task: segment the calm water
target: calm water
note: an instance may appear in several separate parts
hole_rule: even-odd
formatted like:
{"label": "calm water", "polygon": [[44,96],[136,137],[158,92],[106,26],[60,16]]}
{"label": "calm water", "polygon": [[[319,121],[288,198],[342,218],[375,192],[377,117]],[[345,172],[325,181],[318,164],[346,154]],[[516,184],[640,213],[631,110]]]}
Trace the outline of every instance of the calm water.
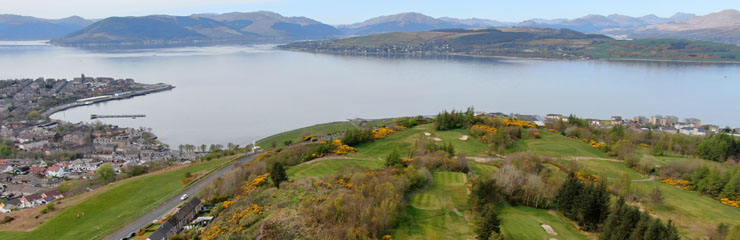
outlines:
{"label": "calm water", "polygon": [[659,114],[701,118],[705,123],[740,127],[740,106],[738,100],[740,85],[740,65],[720,64],[687,64],[574,61],[452,59],[397,59],[322,55],[275,50],[269,46],[207,47],[109,52],[100,52],[48,46],[0,43],[0,75],[0,79],[45,77],[70,79],[79,75],[130,78],[147,83],[165,82],[177,86],[172,91],[74,109],[55,114],[53,118],[74,122],[89,121],[90,114],[147,114],[145,119],[105,119],[104,122],[131,127],[150,127],[166,142],[174,146],[184,143],[233,143],[243,144],[283,131],[319,123],[356,118],[377,118],[436,113],[440,110],[475,106],[477,110],[527,114],[572,113],[585,117],[608,118],[612,115],[633,116]]}

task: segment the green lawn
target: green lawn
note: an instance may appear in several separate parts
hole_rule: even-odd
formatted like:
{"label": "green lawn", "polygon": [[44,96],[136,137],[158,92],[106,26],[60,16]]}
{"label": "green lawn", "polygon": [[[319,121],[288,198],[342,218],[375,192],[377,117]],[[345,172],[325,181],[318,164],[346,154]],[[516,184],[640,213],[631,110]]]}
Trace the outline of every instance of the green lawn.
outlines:
{"label": "green lawn", "polygon": [[[619,162],[604,160],[600,160],[595,159],[591,160],[581,160],[577,161],[580,166],[585,169],[598,176],[606,174],[608,178],[616,178],[620,177],[624,173],[628,173],[633,180],[642,179],[648,178],[650,176],[644,176],[638,173],[632,169],[626,167],[623,162]],[[555,160],[562,165],[568,166],[571,160],[562,160]]]}
{"label": "green lawn", "polygon": [[536,154],[556,157],[579,156],[587,157],[608,158],[608,155],[597,149],[592,148],[590,145],[577,140],[565,137],[561,135],[545,131],[542,131],[542,138],[538,139],[530,138],[516,141],[513,146],[508,150],[511,152],[521,152],[530,151]]}
{"label": "green lawn", "polygon": [[732,225],[740,224],[740,208],[733,207],[721,204],[718,200],[715,200],[696,192],[688,191],[663,183],[656,181],[650,181],[648,182],[633,182],[632,185],[638,193],[645,196],[657,186],[663,194],[665,200],[663,206],[653,206],[656,213],[664,220],[673,219],[681,232],[683,234],[693,239],[698,239],[716,228],[718,224],[723,222]]}
{"label": "green lawn", "polygon": [[465,185],[466,175],[461,173],[445,172],[433,172],[434,179],[434,183],[425,190],[410,197],[409,203],[399,222],[398,226],[392,234],[395,239],[474,239],[475,235],[473,231],[473,223],[466,219],[465,215],[469,216],[471,212],[468,206],[468,191]]}
{"label": "green lawn", "polygon": [[[63,211],[31,232],[0,232],[0,239],[7,240],[54,239],[58,240],[71,239],[82,239],[101,238],[99,235],[111,230],[130,218],[143,214],[145,209],[150,208],[157,201],[183,188],[182,180],[186,172],[197,172],[214,168],[231,159],[225,158],[197,164],[175,170],[157,174],[145,176],[125,182],[117,183],[108,190],[92,197]],[[76,215],[84,212],[84,217],[77,220]]]}
{"label": "green lawn", "polygon": [[[576,225],[561,215],[553,212],[552,214],[546,210],[533,208],[522,206],[511,207],[511,205],[497,209],[501,221],[501,229],[503,234],[509,239],[519,239],[546,240],[550,238],[565,239],[590,239],[579,231]],[[547,233],[541,226],[543,224],[550,225],[558,235],[554,236]]]}
{"label": "green lawn", "polygon": [[370,160],[348,159],[333,159],[329,160],[323,160],[308,164],[304,164],[289,168],[286,172],[291,179],[294,179],[312,176],[315,177],[329,176],[335,174],[341,170],[347,168],[352,168],[356,166],[366,168],[370,170],[378,169],[383,167],[384,162],[379,160]]}
{"label": "green lawn", "polygon": [[487,176],[489,177],[493,175],[498,169],[496,166],[488,164],[469,161],[468,165],[471,171],[476,178],[483,176]]}
{"label": "green lawn", "polygon": [[470,138],[465,141],[459,140],[460,137],[468,134],[467,130],[459,129],[444,131],[436,131],[433,124],[424,124],[405,130],[396,132],[383,139],[359,145],[357,148],[358,152],[352,155],[360,157],[385,158],[393,149],[399,149],[404,155],[408,149],[410,149],[420,136],[424,136],[425,131],[431,133],[443,140],[440,144],[445,143],[452,143],[455,148],[456,153],[463,153],[469,156],[475,156],[486,153],[488,149],[487,145],[474,138]]}
{"label": "green lawn", "polygon": [[331,123],[320,124],[308,127],[293,130],[285,132],[270,136],[261,140],[257,141],[257,145],[263,148],[268,149],[272,148],[272,143],[275,142],[278,146],[282,146],[285,141],[289,140],[295,143],[299,142],[302,138],[308,135],[325,135],[334,133],[357,127],[357,125],[353,123],[349,122],[335,122]]}

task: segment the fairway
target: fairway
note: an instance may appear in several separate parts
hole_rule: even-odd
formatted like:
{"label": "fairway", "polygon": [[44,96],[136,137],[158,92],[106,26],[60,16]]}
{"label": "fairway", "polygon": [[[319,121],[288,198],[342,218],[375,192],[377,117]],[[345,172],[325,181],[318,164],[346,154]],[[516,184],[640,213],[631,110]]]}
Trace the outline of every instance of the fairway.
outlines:
{"label": "fairway", "polygon": [[[608,178],[616,178],[620,177],[623,173],[627,173],[632,180],[645,179],[649,176],[644,176],[640,174],[634,170],[629,168],[625,166],[623,162],[605,160],[593,159],[587,160],[577,160],[578,165],[587,170],[593,174],[599,176],[603,174],[606,174]],[[561,165],[568,166],[571,160],[557,160],[555,161],[561,164]]]}
{"label": "fairway", "polygon": [[731,225],[735,225],[740,224],[740,208],[733,207],[721,204],[718,200],[714,200],[699,193],[691,191],[687,191],[674,186],[656,181],[650,181],[646,182],[633,182],[632,186],[634,186],[639,193],[647,194],[658,186],[664,196],[664,206],[658,206],[653,208],[664,222],[671,218],[675,223],[682,235],[685,235],[693,239],[698,239],[716,228],[719,223],[727,223]]}
{"label": "fairway", "polygon": [[[50,239],[61,240],[68,239],[72,240],[83,239],[90,239],[114,228],[125,221],[141,214],[159,200],[176,192],[184,187],[182,180],[186,172],[196,172],[213,169],[232,159],[232,156],[220,159],[196,164],[167,172],[145,176],[115,184],[107,191],[101,193],[63,211],[31,232],[0,232],[0,239],[7,240],[27,240],[36,239],[43,240]],[[77,214],[84,212],[84,217],[77,219]]]}
{"label": "fairway", "polygon": [[391,235],[396,239],[474,239],[473,223],[467,220],[466,216],[471,214],[468,204],[468,191],[465,185],[466,181],[466,177],[463,173],[447,172],[433,172],[434,177],[433,184],[423,191],[412,195],[406,210],[402,215],[399,225]]}
{"label": "fairway", "polygon": [[[550,238],[565,239],[589,239],[580,232],[575,224],[559,214],[552,212],[548,212],[548,210],[538,209],[522,206],[511,207],[511,205],[497,209],[501,223],[501,232],[509,239],[522,239],[545,240]],[[548,234],[541,226],[543,224],[550,225],[558,235],[556,236]]]}
{"label": "fairway", "polygon": [[516,141],[513,146],[509,150],[509,152],[521,152],[530,151],[538,155],[541,155],[557,157],[578,156],[587,157],[608,158],[607,154],[597,149],[593,148],[589,145],[578,140],[572,139],[558,134],[542,131],[542,138],[538,139],[525,139]]}
{"label": "fairway", "polygon": [[475,162],[471,160],[468,164],[470,170],[476,178],[485,176],[487,177],[491,177],[498,169],[496,166],[488,164]]}
{"label": "fairway", "polygon": [[297,179],[305,177],[320,177],[333,175],[341,171],[339,170],[357,167],[365,168],[369,170],[375,170],[383,167],[384,162],[379,160],[342,159],[331,159],[329,160],[322,160],[312,163],[304,164],[289,168],[286,172],[291,179]]}
{"label": "fairway", "polygon": [[409,201],[410,205],[416,208],[424,210],[436,210],[440,209],[440,203],[438,199],[435,195],[431,194],[423,193],[418,193],[420,194],[415,194],[411,196]]}
{"label": "fairway", "polygon": [[437,184],[447,186],[459,186],[463,185],[467,182],[467,178],[464,173],[450,172],[436,172],[432,175],[434,175],[434,180],[435,184]]}
{"label": "fairway", "polygon": [[436,131],[433,124],[424,124],[405,130],[396,132],[383,139],[378,140],[357,146],[358,152],[351,155],[356,156],[378,158],[383,158],[394,149],[398,149],[402,153],[404,153],[413,146],[416,141],[427,132],[433,134],[441,139],[441,142],[436,142],[437,144],[450,143],[454,146],[456,154],[463,153],[469,156],[485,155],[489,147],[477,139],[471,138],[464,141],[457,138],[469,134],[467,130],[461,129],[442,131]]}
{"label": "fairway", "polygon": [[319,136],[331,134],[346,130],[351,128],[355,128],[358,126],[350,122],[334,122],[330,123],[320,124],[308,127],[302,128],[280,133],[257,141],[257,145],[265,149],[270,149],[273,142],[277,144],[278,146],[282,146],[285,141],[289,140],[295,143],[300,142],[301,138],[310,135],[314,135]]}

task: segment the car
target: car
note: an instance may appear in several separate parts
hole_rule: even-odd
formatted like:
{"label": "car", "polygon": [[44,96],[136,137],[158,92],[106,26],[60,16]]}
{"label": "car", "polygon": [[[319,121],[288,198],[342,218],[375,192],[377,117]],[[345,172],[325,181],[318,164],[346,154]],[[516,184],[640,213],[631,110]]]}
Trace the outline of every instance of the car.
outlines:
{"label": "car", "polygon": [[132,239],[133,238],[137,235],[136,232],[131,232],[128,236],[128,238]]}
{"label": "car", "polygon": [[183,194],[180,199],[181,200],[185,200],[189,197],[188,194]]}

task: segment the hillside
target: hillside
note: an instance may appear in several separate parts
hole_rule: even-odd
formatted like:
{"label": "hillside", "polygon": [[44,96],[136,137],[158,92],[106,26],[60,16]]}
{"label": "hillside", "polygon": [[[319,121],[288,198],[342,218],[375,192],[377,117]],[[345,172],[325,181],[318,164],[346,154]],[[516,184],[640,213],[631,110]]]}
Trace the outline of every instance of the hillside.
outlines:
{"label": "hillside", "polygon": [[636,41],[618,41],[603,35],[588,34],[566,29],[516,28],[480,28],[478,29],[451,29],[412,33],[391,33],[334,40],[291,43],[279,47],[287,49],[316,52],[351,54],[373,54],[377,55],[398,54],[422,56],[431,55],[452,55],[526,57],[569,59],[624,59],[647,60],[704,61],[718,61],[737,62],[740,55],[740,46],[698,41],[667,39],[647,39]]}
{"label": "hillside", "polygon": [[14,15],[0,15],[0,40],[45,40],[62,37],[72,32],[77,31],[95,22],[76,16],[60,19],[45,19],[26,16]]}
{"label": "hillside", "polygon": [[583,17],[572,19],[560,19],[548,20],[536,19],[528,20],[515,25],[521,27],[554,28],[553,29],[565,28],[588,33],[597,33],[606,29],[620,28],[631,29],[657,24],[664,24],[683,20],[695,16],[691,14],[678,13],[668,18],[663,18],[653,15],[648,15],[641,17],[633,17],[624,15],[614,14],[606,16],[600,15],[588,15]]}
{"label": "hillside", "polygon": [[676,22],[646,26],[635,29],[626,29],[622,28],[612,29],[605,29],[602,33],[615,34],[623,34],[633,38],[672,38],[694,40],[701,40],[725,43],[734,44],[740,44],[740,11],[732,9],[701,16],[695,17]]}
{"label": "hillside", "polygon": [[370,19],[363,22],[349,25],[340,26],[339,29],[347,35],[366,35],[393,32],[419,32],[447,28],[461,28],[472,27],[473,25],[464,24],[460,20],[452,19],[438,19],[418,13],[410,12],[386,16],[382,16]]}
{"label": "hillside", "polygon": [[123,44],[153,44],[213,42],[274,42],[313,39],[327,39],[341,34],[337,29],[308,18],[284,17],[278,14],[270,12],[255,12],[251,13],[204,14],[188,16],[155,15],[142,17],[115,17],[107,18],[63,38],[54,40],[53,43],[63,45],[85,45],[106,44],[110,45]]}

